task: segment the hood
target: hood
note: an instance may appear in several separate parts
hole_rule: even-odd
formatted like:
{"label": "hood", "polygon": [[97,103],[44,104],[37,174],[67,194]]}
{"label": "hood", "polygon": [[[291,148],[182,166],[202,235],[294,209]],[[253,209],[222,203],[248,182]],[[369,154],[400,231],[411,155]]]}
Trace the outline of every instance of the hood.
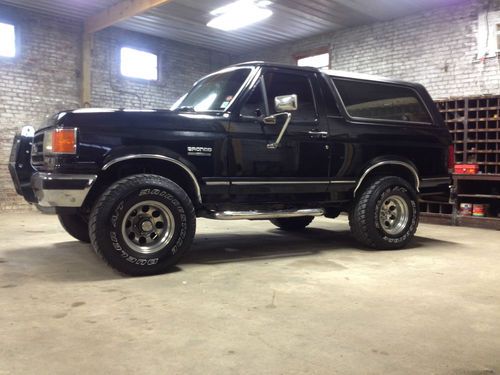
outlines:
{"label": "hood", "polygon": [[73,127],[84,128],[89,127],[101,129],[110,127],[117,128],[123,127],[136,129],[147,128],[167,127],[172,128],[185,129],[189,124],[200,123],[200,120],[211,120],[224,118],[221,113],[215,113],[211,114],[203,113],[179,112],[167,110],[158,110],[148,109],[144,110],[132,109],[90,108],[84,108],[73,110],[61,112],[53,116],[43,125],[37,130],[42,130],[53,127]]}

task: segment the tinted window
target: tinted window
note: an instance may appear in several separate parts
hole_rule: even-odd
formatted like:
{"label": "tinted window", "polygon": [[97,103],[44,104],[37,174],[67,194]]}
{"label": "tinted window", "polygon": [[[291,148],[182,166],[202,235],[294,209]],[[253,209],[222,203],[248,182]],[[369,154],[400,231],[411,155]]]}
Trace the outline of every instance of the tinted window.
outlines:
{"label": "tinted window", "polygon": [[262,90],[262,85],[260,81],[254,89],[252,93],[243,106],[240,112],[241,115],[245,116],[258,117],[266,114],[265,102]]}
{"label": "tinted window", "polygon": [[432,123],[425,107],[416,93],[412,89],[400,86],[376,83],[372,82],[365,82],[337,79],[333,80],[342,98],[350,117],[411,122]]}
{"label": "tinted window", "polygon": [[319,81],[320,81],[320,85],[325,99],[327,111],[327,115],[332,116],[339,116],[341,115],[337,105],[337,102],[332,92],[331,88],[330,88],[325,80],[321,78]]}
{"label": "tinted window", "polygon": [[314,121],[316,114],[312,90],[309,80],[306,76],[293,74],[271,72],[265,73],[265,80],[268,103],[271,112],[275,112],[274,97],[279,96],[296,94],[298,97],[298,110],[293,113],[293,121]]}

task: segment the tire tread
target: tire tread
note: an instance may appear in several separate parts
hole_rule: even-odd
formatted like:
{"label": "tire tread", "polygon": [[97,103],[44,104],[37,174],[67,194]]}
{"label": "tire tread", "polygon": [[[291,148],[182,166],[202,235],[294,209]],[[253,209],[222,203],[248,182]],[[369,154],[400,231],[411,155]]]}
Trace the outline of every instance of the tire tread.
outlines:
{"label": "tire tread", "polygon": [[[109,200],[115,200],[124,187],[131,185],[135,185],[147,181],[161,185],[165,185],[167,183],[173,184],[177,190],[176,193],[180,195],[179,198],[185,202],[190,202],[185,208],[187,209],[186,214],[189,218],[194,218],[190,224],[196,226],[196,220],[195,209],[191,202],[190,198],[184,190],[174,182],[164,177],[150,174],[137,174],[119,180],[109,187],[99,198],[92,209],[89,219],[89,231],[91,243],[94,251],[107,265],[116,270],[115,266],[104,256],[97,239],[97,227],[98,213]],[[154,274],[165,272],[170,265],[170,263],[162,269],[158,269]],[[131,274],[117,270],[120,273],[129,275]],[[140,272],[133,276],[142,276]],[[148,275],[150,274],[144,271],[144,275]]]}

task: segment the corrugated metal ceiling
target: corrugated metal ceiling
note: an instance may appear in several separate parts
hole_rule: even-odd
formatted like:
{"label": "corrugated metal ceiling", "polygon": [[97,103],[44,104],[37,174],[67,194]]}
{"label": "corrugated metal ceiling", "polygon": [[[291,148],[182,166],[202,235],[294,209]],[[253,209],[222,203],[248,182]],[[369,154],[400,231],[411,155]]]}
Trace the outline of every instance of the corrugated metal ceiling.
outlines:
{"label": "corrugated metal ceiling", "polygon": [[[118,27],[235,54],[242,53],[286,42],[293,41],[342,28],[395,18],[439,6],[456,3],[460,0],[296,0],[274,0],[270,8],[275,13],[269,19],[237,31],[225,32],[209,28],[205,25],[210,19],[210,11],[231,2],[231,0],[175,0],[170,3],[156,8],[150,11],[117,24]],[[96,13],[117,2],[117,0],[0,0],[0,4],[7,4],[60,16],[82,19]]]}
{"label": "corrugated metal ceiling", "polygon": [[121,0],[0,0],[0,4],[4,4],[27,9],[49,15],[53,15],[78,19],[83,19],[99,12],[120,1]]}

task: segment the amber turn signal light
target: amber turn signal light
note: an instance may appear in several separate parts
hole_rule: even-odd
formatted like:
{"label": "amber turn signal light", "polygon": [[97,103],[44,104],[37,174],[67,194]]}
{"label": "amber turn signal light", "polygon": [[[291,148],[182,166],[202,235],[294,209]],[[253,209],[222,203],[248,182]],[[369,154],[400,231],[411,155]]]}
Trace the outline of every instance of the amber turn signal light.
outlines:
{"label": "amber turn signal light", "polygon": [[76,154],[76,129],[56,129],[52,134],[52,153],[61,154]]}

